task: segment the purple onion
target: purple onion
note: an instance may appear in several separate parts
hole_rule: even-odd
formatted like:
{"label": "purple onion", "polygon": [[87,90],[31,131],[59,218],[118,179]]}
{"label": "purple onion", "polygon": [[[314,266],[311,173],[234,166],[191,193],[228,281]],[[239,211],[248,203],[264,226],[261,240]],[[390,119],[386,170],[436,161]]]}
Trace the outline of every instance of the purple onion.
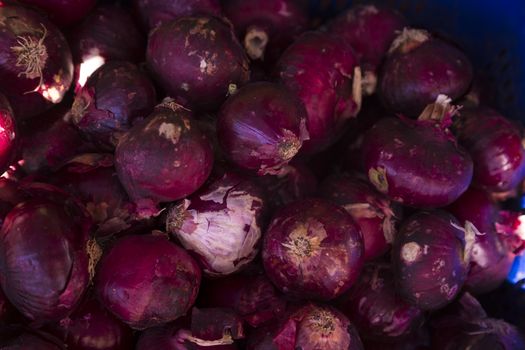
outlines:
{"label": "purple onion", "polygon": [[19,0],[23,3],[35,6],[45,11],[53,22],[62,27],[66,27],[74,24],[83,19],[92,9],[96,5],[96,0]]}
{"label": "purple onion", "polygon": [[279,210],[274,216],[264,236],[262,255],[265,270],[268,276],[277,287],[284,292],[298,298],[309,298],[321,300],[327,300],[335,298],[345,292],[355,281],[360,274],[363,263],[364,244],[361,233],[350,215],[342,208],[327,201],[319,199],[308,199],[291,203]]}
{"label": "purple onion", "polygon": [[6,327],[0,331],[0,348],[4,350],[60,350],[64,349],[64,344],[60,343],[57,339],[50,335],[42,332],[27,329],[12,327]]}
{"label": "purple onion", "polygon": [[8,100],[0,93],[0,173],[4,172],[14,159],[15,157],[18,146],[18,132],[14,114]]}
{"label": "purple onion", "polygon": [[166,221],[167,231],[177,238],[186,249],[196,254],[205,272],[210,275],[225,275],[233,273],[254,259],[258,251],[265,210],[265,192],[252,181],[230,172],[211,182],[197,192],[173,207],[169,210]]}

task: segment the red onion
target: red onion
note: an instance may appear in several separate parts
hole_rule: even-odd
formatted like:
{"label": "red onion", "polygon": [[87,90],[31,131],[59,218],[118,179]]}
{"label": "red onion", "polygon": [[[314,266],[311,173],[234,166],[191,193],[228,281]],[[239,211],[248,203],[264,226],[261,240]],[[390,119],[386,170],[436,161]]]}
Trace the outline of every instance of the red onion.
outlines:
{"label": "red onion", "polygon": [[364,348],[357,332],[354,327],[344,315],[331,307],[312,304],[307,304],[293,313],[278,326],[267,329],[263,329],[252,336],[248,343],[247,350],[264,350],[268,349],[291,350],[301,349],[302,350],[316,350],[320,349],[327,350],[363,350]]}
{"label": "red onion", "polygon": [[201,14],[206,15],[211,15],[219,17],[221,13],[220,0],[133,0],[134,6],[137,13],[140,17],[144,26],[148,31],[160,25],[171,21],[177,18],[197,15]]}
{"label": "red onion", "polygon": [[13,112],[8,100],[0,93],[0,173],[4,172],[14,159],[16,149],[18,142],[18,133]]}
{"label": "red onion", "polygon": [[291,203],[278,211],[274,216],[264,238],[262,256],[265,269],[268,276],[279,289],[298,298],[312,298],[322,300],[328,300],[343,294],[354,282],[360,273],[363,262],[364,245],[361,233],[350,215],[342,208],[324,200],[318,199],[308,199]]}
{"label": "red onion", "polygon": [[61,27],[69,26],[74,24],[83,19],[92,9],[96,5],[96,0],[20,0],[20,2],[31,5],[33,5],[45,11],[49,16],[52,21]]}
{"label": "red onion", "polygon": [[100,305],[91,295],[83,301],[72,315],[62,320],[54,333],[62,339],[69,349],[96,350],[127,350],[132,348],[132,343],[133,337],[131,329],[124,325]]}
{"label": "red onion", "polygon": [[15,113],[16,118],[20,120],[32,117],[60,102],[71,85],[73,77],[73,68],[71,54],[65,38],[53,24],[38,12],[21,6],[4,4],[0,9],[0,41],[3,46],[4,57],[0,65],[1,92],[6,95]]}
{"label": "red onion", "polygon": [[265,192],[253,182],[233,173],[227,173],[218,179],[211,182],[197,192],[173,207],[168,212],[166,221],[167,231],[174,235],[186,249],[195,253],[199,258],[205,273],[212,275],[225,275],[233,273],[254,259],[258,251],[265,208]]}
{"label": "red onion", "polygon": [[390,202],[385,196],[375,190],[373,186],[363,179],[345,174],[334,175],[326,179],[319,192],[326,198],[343,207],[353,218],[357,224],[363,236],[364,244],[364,259],[367,261],[372,260],[386,253],[390,247],[397,230],[396,225],[398,219],[400,219],[400,207],[395,204]]}
{"label": "red onion", "polygon": [[304,2],[297,0],[254,0],[250,1],[236,0],[227,0],[223,2],[223,10],[227,18],[232,21],[238,35],[243,42],[246,51],[249,57],[254,60],[260,59],[265,60],[275,61],[286,48],[308,27],[308,9]]}
{"label": "red onion", "polygon": [[[245,337],[243,322],[241,318],[236,313],[230,309],[224,308],[216,308],[200,309],[193,307],[191,317],[191,336],[187,337],[187,341],[203,346],[216,344],[219,345],[225,345],[232,344],[234,340],[241,339]],[[184,338],[184,334],[180,334],[180,338]]]}
{"label": "red onion", "polygon": [[447,212],[441,211],[422,211],[414,214],[404,222],[393,242],[392,257],[394,272],[399,294],[410,303],[424,310],[434,310],[442,307],[452,301],[461,289],[467,275],[475,233],[468,224],[463,229],[457,219]]}
{"label": "red onion", "polygon": [[120,319],[134,329],[143,329],[160,325],[172,321],[185,314],[190,308],[196,299],[200,283],[201,273],[197,264],[189,254],[162,236],[144,235],[146,236],[128,236],[116,241],[114,245],[100,261],[96,275],[95,290],[99,299],[104,306]]}
{"label": "red onion", "polygon": [[305,105],[307,113],[307,127],[310,137],[303,145],[302,152],[309,153],[315,153],[327,148],[341,136],[345,122],[359,112],[361,101],[361,72],[358,66],[358,60],[353,51],[346,49],[341,45],[340,40],[321,32],[308,32],[300,36],[283,54],[277,63],[276,74],[280,81],[298,96]]}
{"label": "red onion", "polygon": [[146,120],[137,124],[121,137],[115,153],[115,164],[119,178],[130,196],[144,211],[155,210],[154,206],[160,202],[174,201],[187,196],[195,191],[204,183],[211,171],[213,160],[212,150],[209,142],[198,129],[196,123],[192,121],[192,113],[169,99],[165,99]]}
{"label": "red onion", "polygon": [[[89,281],[89,272],[88,267],[89,253],[88,234],[89,226],[87,218],[76,204],[57,200],[62,194],[46,194],[51,199],[35,198],[18,205],[6,216],[0,234],[0,281],[3,289],[10,302],[26,317],[39,323],[59,320],[69,314],[78,303]],[[39,196],[38,191],[45,195],[47,190],[35,188],[33,192]],[[93,267],[89,260],[89,268]]]}
{"label": "red onion", "polygon": [[472,160],[465,150],[458,146],[448,130],[451,115],[455,112],[449,105],[450,101],[446,96],[440,95],[434,104],[428,106],[417,121],[395,118],[385,118],[378,121],[365,135],[362,148],[365,169],[371,182],[378,190],[394,200],[410,206],[430,208],[448,205],[458,198],[469,187],[472,177],[473,167]]}
{"label": "red onion", "polygon": [[416,331],[422,325],[424,318],[422,311],[404,301],[396,294],[394,277],[390,266],[383,264],[375,264],[366,266],[360,278],[347,294],[343,295],[339,301],[340,309],[356,326],[361,337],[376,341],[385,341],[392,342],[407,338],[412,333]]}
{"label": "red onion", "polygon": [[248,60],[239,43],[234,36],[230,24],[218,18],[203,16],[201,17],[183,17],[160,26],[150,33],[146,55],[148,65],[154,76],[167,93],[187,108],[198,111],[208,111],[215,110],[235,88],[247,82],[249,78],[249,67]]}
{"label": "red onion", "polygon": [[306,118],[306,112],[300,100],[282,86],[272,83],[261,82],[250,84],[242,88],[227,100],[220,110],[217,125],[218,139],[227,157],[239,167],[255,171],[260,175],[282,173],[285,166],[298,152],[304,141],[308,139],[308,133],[305,126]]}
{"label": "red onion", "polygon": [[375,91],[377,80],[377,72],[378,68],[384,59],[391,44],[398,34],[406,25],[406,20],[401,14],[394,10],[387,8],[378,6],[371,4],[365,5],[356,5],[342,13],[328,24],[328,32],[334,35],[338,39],[344,39],[354,50],[364,68],[364,75],[363,79],[366,84],[363,89],[369,94]]}
{"label": "red onion", "polygon": [[474,183],[492,192],[504,192],[512,189],[525,177],[525,151],[522,142],[522,129],[495,111],[485,107],[471,108],[462,110],[457,129],[459,142],[468,150],[474,161]]}
{"label": "red onion", "polygon": [[463,52],[454,46],[440,39],[434,37],[429,33],[423,30],[411,29],[405,29],[394,41],[391,46],[380,77],[378,88],[379,95],[384,105],[392,111],[402,113],[408,116],[416,116],[424,109],[426,105],[431,103],[441,94],[447,95],[454,101],[467,93],[473,78],[473,69],[470,62]]}
{"label": "red onion", "polygon": [[134,120],[146,117],[152,110],[156,102],[155,88],[149,78],[134,65],[128,62],[110,62],[105,64],[92,74],[84,87],[78,90],[69,116],[76,125],[87,138],[102,149],[112,150],[118,141],[118,137],[130,128]]}
{"label": "red onion", "polygon": [[225,278],[210,280],[203,284],[200,294],[201,303],[205,306],[210,307],[218,307],[231,308],[237,312],[249,325],[256,328],[272,321],[277,321],[284,315],[286,303],[271,282],[263,275],[256,276],[244,274],[235,274]]}
{"label": "red onion", "polygon": [[4,350],[60,350],[64,349],[64,345],[62,344],[55,338],[46,333],[29,330],[25,330],[22,328],[7,327],[4,329],[0,330],[0,348]]}

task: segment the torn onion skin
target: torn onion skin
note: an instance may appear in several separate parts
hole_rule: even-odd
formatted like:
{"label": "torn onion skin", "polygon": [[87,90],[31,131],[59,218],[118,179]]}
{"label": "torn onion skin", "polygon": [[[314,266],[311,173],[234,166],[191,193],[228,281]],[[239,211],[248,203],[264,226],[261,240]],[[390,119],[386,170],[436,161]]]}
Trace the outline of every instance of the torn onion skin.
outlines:
{"label": "torn onion skin", "polygon": [[236,0],[225,0],[223,3],[223,10],[225,15],[233,24],[240,39],[249,57],[253,60],[262,60],[266,63],[271,62],[275,62],[282,53],[301,33],[307,29],[308,23],[308,8],[301,0],[254,0],[250,1]]}
{"label": "torn onion skin", "polygon": [[145,217],[153,215],[158,211],[156,207],[158,203],[178,200],[194,192],[203,184],[210,174],[213,163],[213,153],[210,143],[192,119],[192,113],[168,98],[157,106],[148,118],[134,126],[121,137],[115,153],[115,166],[120,180],[132,200],[136,202],[139,211],[143,211]]}
{"label": "torn onion skin", "polygon": [[474,161],[474,183],[490,192],[505,192],[513,189],[525,178],[525,149],[523,145],[523,133],[522,128],[505,118],[496,111],[486,107],[478,108],[466,108],[461,111],[461,117],[455,125],[459,143],[467,149]]}
{"label": "torn onion skin", "polygon": [[73,80],[73,66],[71,53],[64,37],[56,27],[45,17],[34,10],[17,5],[4,4],[0,9],[0,42],[3,46],[3,51],[5,56],[0,64],[0,79],[3,83],[0,90],[8,99],[18,120],[26,120],[39,114],[62,101]]}
{"label": "torn onion skin", "polygon": [[406,339],[419,330],[425,319],[423,312],[418,308],[406,302],[396,293],[395,280],[390,266],[382,263],[373,263],[365,267],[360,277],[354,286],[337,301],[338,308],[353,322],[362,338],[369,340],[383,342],[398,342]]}
{"label": "torn onion skin", "polygon": [[153,76],[169,96],[173,96],[180,104],[196,112],[208,112],[216,110],[228,96],[249,80],[249,61],[240,44],[233,33],[233,29],[230,23],[216,17],[204,16],[197,17],[182,17],[176,20],[164,24],[152,31],[149,36],[146,55],[147,59],[147,64]]}
{"label": "torn onion skin", "polygon": [[[450,100],[441,94],[436,103],[428,106],[417,121],[410,120],[405,118],[384,118],[375,123],[373,127],[365,133],[362,148],[362,154],[364,165],[364,169],[373,185],[381,192],[393,200],[408,206],[423,208],[433,208],[442,207],[450,204],[466,191],[471,182],[473,174],[473,162],[466,150],[459,146],[448,129],[453,112],[447,111]],[[443,114],[438,111],[444,107]],[[440,116],[433,117],[436,112]]]}
{"label": "torn onion skin", "polygon": [[6,97],[0,94],[0,173],[4,172],[15,158],[17,149],[19,144],[18,138],[19,138],[17,125],[13,111],[9,102]]}
{"label": "torn onion skin", "polygon": [[238,167],[255,172],[259,175],[276,174],[284,173],[287,164],[299,151],[304,141],[308,139],[308,133],[306,129],[306,111],[301,101],[284,87],[274,83],[260,82],[246,85],[240,89],[224,103],[219,112],[217,124],[218,140],[227,157]]}
{"label": "torn onion skin", "polygon": [[131,127],[134,121],[143,119],[151,113],[156,102],[156,95],[154,86],[148,76],[132,63],[126,62],[113,61],[105,64],[95,71],[87,81],[85,86],[77,90],[75,99],[71,110],[68,116],[70,119],[90,142],[98,146],[101,150],[112,151],[118,142],[118,138]]}
{"label": "torn onion skin", "polygon": [[95,281],[95,291],[100,302],[112,313],[132,328],[141,330],[146,328],[158,326],[175,320],[185,314],[191,307],[196,300],[201,278],[201,271],[195,260],[184,250],[168,240],[166,236],[156,235],[133,235],[119,239],[105,254],[99,263]]}
{"label": "torn onion skin", "polygon": [[274,75],[280,82],[286,86],[300,98],[305,106],[307,113],[307,128],[310,139],[304,142],[301,153],[306,154],[318,153],[337,141],[344,131],[346,122],[357,115],[360,109],[362,97],[361,84],[361,71],[358,65],[358,58],[352,50],[345,49],[340,40],[332,37],[328,33],[310,31],[303,34],[283,53],[276,65]]}
{"label": "torn onion skin", "polygon": [[172,207],[168,210],[166,221],[167,231],[173,235],[187,250],[193,252],[202,266],[205,273],[214,276],[228,275],[237,271],[256,257],[262,233],[266,208],[266,195],[263,189],[251,180],[231,172],[227,172],[217,179],[212,180],[197,192]]}
{"label": "torn onion skin", "polygon": [[300,299],[330,300],[342,294],[353,284],[360,274],[364,259],[364,247],[362,235],[359,228],[350,215],[342,208],[325,200],[319,199],[307,199],[290,203],[276,212],[264,237],[262,255],[265,271],[272,282],[285,293]]}
{"label": "torn onion skin", "polygon": [[339,174],[328,177],[320,187],[319,191],[323,196],[344,208],[353,218],[359,227],[363,236],[364,244],[364,257],[365,261],[373,260],[383,255],[389,250],[394,237],[397,231],[397,223],[401,218],[401,207],[376,190],[365,178],[361,178],[355,175],[345,174]]}
{"label": "torn onion skin", "polygon": [[96,0],[22,0],[20,1],[26,4],[33,5],[45,11],[54,23],[61,27],[67,27],[79,22],[92,10],[96,3]]}
{"label": "torn onion skin", "polygon": [[402,114],[408,117],[417,117],[426,106],[431,103],[441,94],[447,95],[453,100],[457,100],[468,92],[473,78],[473,69],[471,63],[463,52],[454,46],[432,35],[424,30],[405,28],[394,40],[390,48],[381,72],[378,84],[378,93],[384,105],[391,111]]}
{"label": "torn onion skin", "polygon": [[436,310],[451,302],[458,294],[466,280],[475,233],[468,229],[462,229],[460,222],[450,214],[444,211],[437,210],[433,211],[420,211],[409,217],[402,225],[394,240],[392,251],[392,262],[398,292],[406,301],[423,310]]}

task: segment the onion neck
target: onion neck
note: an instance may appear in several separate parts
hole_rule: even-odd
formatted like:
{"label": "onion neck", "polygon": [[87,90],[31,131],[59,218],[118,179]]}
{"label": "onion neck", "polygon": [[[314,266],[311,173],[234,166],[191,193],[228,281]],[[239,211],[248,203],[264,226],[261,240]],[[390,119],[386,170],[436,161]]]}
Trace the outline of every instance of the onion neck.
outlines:
{"label": "onion neck", "polygon": [[267,45],[269,41],[269,37],[267,31],[261,27],[255,26],[251,26],[247,29],[244,41],[244,46],[247,53],[249,57],[253,60],[264,59],[265,50]]}
{"label": "onion neck", "polygon": [[390,55],[396,53],[406,54],[415,49],[430,39],[430,34],[425,30],[409,28],[404,28],[402,32],[395,38],[390,47],[388,53]]}

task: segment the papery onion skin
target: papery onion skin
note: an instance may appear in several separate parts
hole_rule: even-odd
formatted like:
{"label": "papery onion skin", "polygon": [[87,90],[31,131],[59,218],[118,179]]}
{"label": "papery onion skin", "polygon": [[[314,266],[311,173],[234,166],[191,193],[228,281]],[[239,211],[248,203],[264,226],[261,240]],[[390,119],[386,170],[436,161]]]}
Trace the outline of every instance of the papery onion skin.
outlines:
{"label": "papery onion skin", "polygon": [[337,306],[356,326],[362,338],[378,341],[394,342],[406,338],[412,333],[418,330],[424,321],[424,315],[422,311],[406,302],[397,294],[392,269],[386,264],[377,263],[365,266],[362,274],[351,290],[338,299]]}
{"label": "papery onion skin", "polygon": [[318,32],[308,32],[301,35],[282,55],[276,65],[274,74],[278,80],[296,94],[304,103],[308,117],[306,126],[310,137],[303,145],[301,153],[318,153],[337,141],[338,137],[342,135],[346,121],[351,118],[356,116],[360,108],[360,83],[357,95],[352,92],[352,85],[356,80],[355,72],[358,67],[358,60],[352,50],[346,49],[341,45],[340,40],[332,37],[326,33]]}
{"label": "papery onion skin", "polygon": [[2,43],[4,55],[0,63],[0,79],[3,83],[0,90],[8,99],[18,120],[25,120],[43,112],[54,104],[61,102],[73,79],[73,68],[71,52],[64,37],[57,28],[42,15],[31,9],[16,5],[5,5],[0,8],[0,43]]}
{"label": "papery onion skin", "polygon": [[361,271],[363,263],[364,244],[361,233],[350,215],[342,208],[327,201],[319,199],[307,199],[301,201],[293,202],[279,210],[274,216],[264,236],[262,255],[265,270],[269,278],[280,290],[297,298],[308,298],[320,300],[330,300],[344,293],[355,281]]}
{"label": "papery onion skin", "polygon": [[113,150],[121,134],[129,130],[135,120],[145,118],[154,108],[156,101],[155,89],[151,80],[132,63],[113,61],[105,64],[95,71],[87,81],[85,86],[78,90],[69,116],[72,121],[80,130],[84,136],[94,144],[98,145],[101,150]]}
{"label": "papery onion skin", "polygon": [[393,267],[398,293],[407,301],[423,310],[433,310],[441,308],[452,301],[460,291],[467,276],[470,256],[467,244],[472,244],[474,239],[462,230],[459,221],[450,214],[444,211],[436,210],[434,211],[420,211],[409,217],[402,225],[393,242],[392,255]]}
{"label": "papery onion skin", "polygon": [[52,21],[61,27],[66,27],[76,23],[84,18],[96,4],[96,0],[22,0],[20,1],[26,4],[33,5],[44,10],[49,16]]}
{"label": "papery onion skin", "polygon": [[133,2],[135,10],[138,14],[145,28],[149,31],[160,25],[171,21],[177,18],[204,14],[219,17],[221,14],[220,0],[134,0]]}
{"label": "papery onion skin", "polygon": [[275,62],[280,55],[301,33],[307,29],[308,23],[308,9],[302,1],[294,0],[257,0],[253,1],[233,0],[223,1],[223,10],[225,15],[233,24],[236,30],[237,34],[244,46],[250,58],[254,60],[260,59],[266,62]]}
{"label": "papery onion skin", "polygon": [[513,189],[525,176],[525,149],[522,142],[523,132],[521,128],[495,111],[486,107],[466,108],[461,111],[461,117],[457,122],[458,142],[468,150],[474,161],[474,183],[490,192],[503,192]]}
{"label": "papery onion skin", "polygon": [[192,119],[192,113],[169,99],[165,99],[163,103],[157,106],[149,117],[142,122],[137,124],[121,137],[115,153],[115,165],[119,178],[130,197],[141,207],[154,210],[154,206],[160,202],[166,202],[178,200],[194,192],[203,184],[210,174],[213,163],[213,152],[209,142],[199,130],[197,125]]}
{"label": "papery onion skin", "polygon": [[235,272],[254,259],[258,252],[258,247],[262,233],[266,206],[265,191],[250,180],[230,172],[211,182],[197,192],[170,209],[166,218],[167,231],[177,238],[186,249],[193,252],[198,256],[205,273],[212,275],[226,275]]}
{"label": "papery onion skin", "polygon": [[182,17],[174,21],[164,24],[152,31],[148,39],[147,54],[147,64],[153,76],[164,89],[168,95],[173,97],[182,105],[195,111],[209,112],[217,109],[229,94],[249,80],[249,62],[241,46],[235,37],[230,24],[217,17],[201,16],[199,17]]}
{"label": "papery onion skin", "polygon": [[0,93],[0,173],[3,173],[14,159],[18,145],[18,137],[19,139],[16,120],[8,100]]}
{"label": "papery onion skin", "polygon": [[117,240],[110,250],[106,252],[99,264],[95,282],[95,290],[98,298],[105,307],[122,321],[134,329],[142,329],[158,326],[175,320],[186,313],[194,303],[197,296],[201,278],[201,271],[194,259],[184,250],[168,240],[165,236],[144,235],[140,236],[128,236]]}
{"label": "papery onion skin", "polygon": [[326,179],[319,190],[319,193],[324,197],[343,207],[353,218],[359,227],[363,236],[364,244],[364,257],[365,261],[370,261],[385,254],[389,249],[392,241],[397,231],[397,221],[401,218],[400,207],[375,189],[371,184],[364,179],[346,174],[333,175]]}
{"label": "papery onion skin", "polygon": [[309,138],[306,129],[306,112],[300,100],[294,95],[281,85],[265,82],[249,84],[239,90],[224,103],[218,115],[217,128],[219,142],[226,155],[233,163],[242,168],[254,171],[261,175],[282,173],[287,163],[299,152],[304,140]]}
{"label": "papery onion skin", "polygon": [[[77,305],[89,282],[87,245],[89,225],[84,213],[79,212],[77,207],[51,199],[34,198],[16,206],[5,218],[0,235],[2,242],[0,246],[0,279],[3,290],[13,305],[26,317],[40,323],[59,320],[68,315]],[[56,193],[57,198],[62,195]]]}
{"label": "papery onion skin", "polygon": [[401,113],[409,117],[416,117],[424,109],[426,105],[433,102],[439,94],[444,94],[455,100],[467,93],[473,78],[473,69],[471,63],[463,52],[454,46],[438,38],[423,30],[405,28],[393,42],[383,66],[378,85],[378,93],[384,105],[390,110],[397,113]]}

